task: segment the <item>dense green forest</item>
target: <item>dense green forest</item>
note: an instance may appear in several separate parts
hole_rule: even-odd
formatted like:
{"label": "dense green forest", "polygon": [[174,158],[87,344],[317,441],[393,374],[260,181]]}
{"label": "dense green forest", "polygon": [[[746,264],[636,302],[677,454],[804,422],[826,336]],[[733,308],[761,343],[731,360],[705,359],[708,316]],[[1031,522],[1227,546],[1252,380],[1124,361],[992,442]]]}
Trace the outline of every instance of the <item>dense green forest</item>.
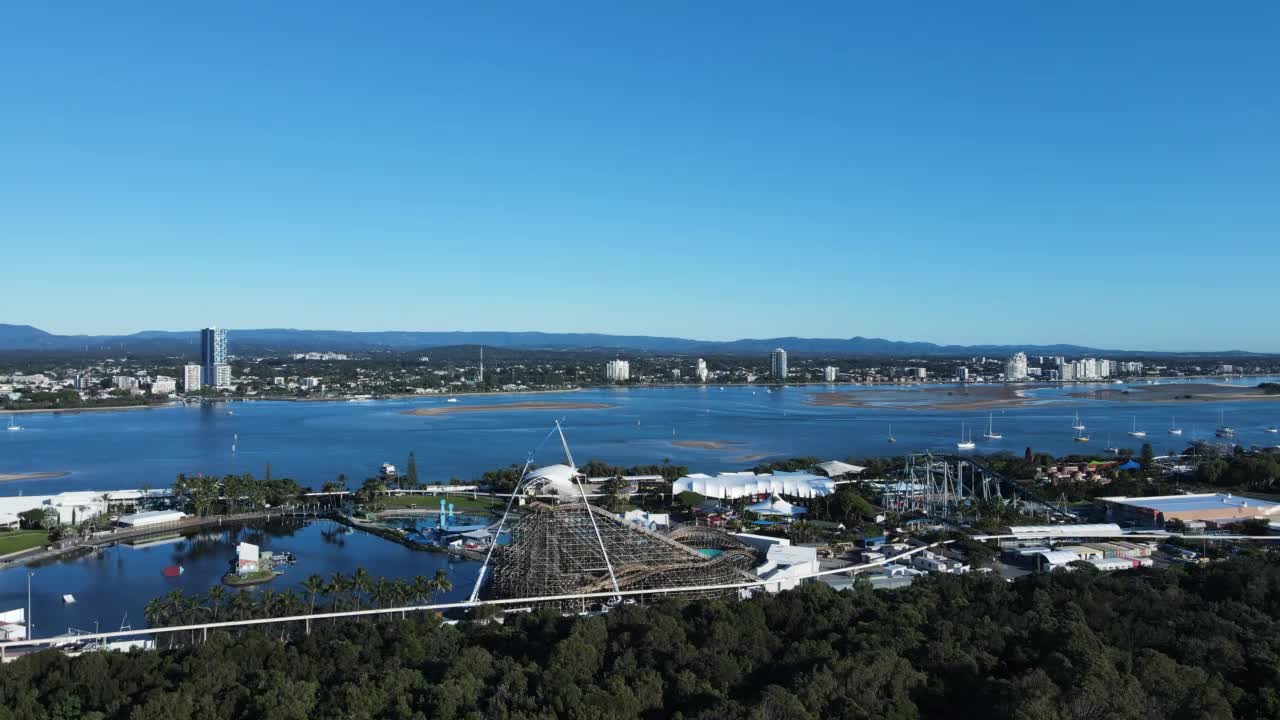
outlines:
{"label": "dense green forest", "polygon": [[270,629],[211,636],[207,643],[168,651],[130,654],[91,653],[72,659],[51,651],[0,668],[0,718],[595,718],[1016,718],[1024,720],[1199,718],[1276,718],[1280,711],[1280,566],[1261,558],[1243,558],[1207,565],[1106,575],[1086,570],[1027,577],[1011,585],[993,577],[933,575],[896,592],[856,588],[839,594],[822,584],[740,603],[668,601],[651,607],[623,606],[604,616],[581,618],[538,613],[509,616],[506,623],[445,625],[433,617],[317,623],[311,635],[284,642]]}

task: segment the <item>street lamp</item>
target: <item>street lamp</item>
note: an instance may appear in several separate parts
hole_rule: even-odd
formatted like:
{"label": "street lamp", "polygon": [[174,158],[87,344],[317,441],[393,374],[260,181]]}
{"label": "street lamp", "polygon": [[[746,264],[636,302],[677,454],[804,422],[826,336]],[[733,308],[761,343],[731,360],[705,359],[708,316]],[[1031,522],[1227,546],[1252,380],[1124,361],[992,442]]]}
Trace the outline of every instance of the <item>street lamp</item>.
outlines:
{"label": "street lamp", "polygon": [[31,599],[32,595],[32,578],[35,574],[34,571],[28,570],[27,575],[27,601],[28,599],[26,619],[27,631],[27,640],[34,639],[34,624],[32,618],[32,603]]}

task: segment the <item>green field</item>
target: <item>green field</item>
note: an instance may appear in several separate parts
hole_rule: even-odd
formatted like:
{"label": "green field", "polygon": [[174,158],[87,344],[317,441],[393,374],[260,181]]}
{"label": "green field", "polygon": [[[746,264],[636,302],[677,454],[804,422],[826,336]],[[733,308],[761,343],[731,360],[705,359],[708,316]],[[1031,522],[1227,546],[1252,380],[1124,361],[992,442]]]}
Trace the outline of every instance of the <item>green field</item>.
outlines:
{"label": "green field", "polygon": [[442,496],[436,495],[423,495],[380,497],[375,503],[387,509],[407,508],[412,504],[418,509],[429,510],[438,509],[441,498],[454,505],[455,512],[467,512],[500,510],[506,506],[506,498],[493,498],[481,495],[474,499],[468,494],[451,494]]}
{"label": "green field", "polygon": [[48,544],[48,533],[41,530],[21,530],[17,531],[0,531],[0,556],[19,551],[42,546]]}

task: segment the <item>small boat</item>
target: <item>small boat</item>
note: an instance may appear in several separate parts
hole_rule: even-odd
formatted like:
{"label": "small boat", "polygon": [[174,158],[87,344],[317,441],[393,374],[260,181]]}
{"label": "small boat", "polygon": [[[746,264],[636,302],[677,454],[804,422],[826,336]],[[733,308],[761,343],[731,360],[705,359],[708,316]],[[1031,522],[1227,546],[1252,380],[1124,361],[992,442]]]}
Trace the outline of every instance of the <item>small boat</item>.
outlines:
{"label": "small boat", "polygon": [[962,428],[961,439],[956,445],[958,450],[969,450],[973,449],[977,446],[972,440],[971,436],[966,439],[965,430],[965,424],[962,422]]}
{"label": "small boat", "polygon": [[896,443],[896,439],[892,432],[892,425],[890,424],[888,433],[887,442],[892,443]]}
{"label": "small boat", "polygon": [[76,601],[75,597],[71,594],[63,594],[62,597],[62,601],[67,605],[74,604]]}
{"label": "small boat", "polygon": [[1082,427],[1081,429],[1077,430],[1075,435],[1072,440],[1075,442],[1079,442],[1084,443],[1089,441],[1089,438],[1084,432]]}
{"label": "small boat", "polygon": [[9,417],[8,424],[6,430],[9,431],[20,431],[24,428],[16,424],[13,416],[11,414]]}
{"label": "small boat", "polygon": [[1222,438],[1230,438],[1236,436],[1236,430],[1229,426],[1225,425],[1225,412],[1220,410],[1220,422],[1218,427],[1215,432],[1215,435]]}
{"label": "small boat", "polygon": [[450,397],[445,401],[449,403],[454,403],[458,402],[457,398]]}
{"label": "small boat", "polygon": [[988,431],[982,436],[986,439],[991,440],[997,440],[1002,439],[1003,436],[994,432],[993,423],[993,414],[989,414],[989,424]]}
{"label": "small boat", "polygon": [[1264,431],[1273,434],[1280,433],[1280,427],[1271,426],[1264,429]]}
{"label": "small boat", "polygon": [[172,578],[181,576],[184,572],[184,567],[180,565],[170,565],[162,569],[162,576]]}
{"label": "small boat", "polygon": [[1179,436],[1183,434],[1183,429],[1176,427],[1176,418],[1171,418],[1171,427],[1168,432],[1170,435]]}
{"label": "small boat", "polygon": [[1106,452],[1113,454],[1119,454],[1121,450],[1117,447],[1111,445],[1110,435],[1108,432],[1107,439],[1107,445]]}
{"label": "small boat", "polygon": [[1138,430],[1136,423],[1136,414],[1133,418],[1133,429],[1127,433],[1133,437],[1142,438],[1146,437],[1145,431]]}
{"label": "small boat", "polygon": [[1072,427],[1073,430],[1082,431],[1086,429],[1086,426],[1081,422],[1078,411],[1075,415],[1074,421]]}

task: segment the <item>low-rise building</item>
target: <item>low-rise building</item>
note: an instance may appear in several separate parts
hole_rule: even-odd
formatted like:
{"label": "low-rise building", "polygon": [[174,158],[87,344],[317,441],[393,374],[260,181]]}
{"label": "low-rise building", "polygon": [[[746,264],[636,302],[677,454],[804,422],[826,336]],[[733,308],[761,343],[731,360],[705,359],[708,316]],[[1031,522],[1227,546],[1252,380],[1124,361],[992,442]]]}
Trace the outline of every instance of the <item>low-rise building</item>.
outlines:
{"label": "low-rise building", "polygon": [[1135,526],[1160,528],[1172,521],[1187,523],[1196,521],[1221,525],[1252,519],[1269,520],[1280,517],[1280,504],[1265,500],[1234,495],[1230,493],[1194,494],[1144,497],[1130,497],[1120,496],[1100,498],[1108,520]]}

